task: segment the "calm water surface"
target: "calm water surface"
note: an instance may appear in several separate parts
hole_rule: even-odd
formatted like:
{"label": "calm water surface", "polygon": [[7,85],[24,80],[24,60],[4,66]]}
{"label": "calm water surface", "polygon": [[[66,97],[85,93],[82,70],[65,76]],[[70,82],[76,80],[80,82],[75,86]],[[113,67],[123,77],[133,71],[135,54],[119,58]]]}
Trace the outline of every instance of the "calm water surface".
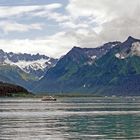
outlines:
{"label": "calm water surface", "polygon": [[79,98],[61,98],[54,102],[43,102],[39,99],[28,99],[0,98],[0,140],[118,140],[116,139],[125,140],[140,140],[140,98],[136,97],[131,98],[127,97],[120,97],[108,98],[110,97],[86,98],[81,97]]}

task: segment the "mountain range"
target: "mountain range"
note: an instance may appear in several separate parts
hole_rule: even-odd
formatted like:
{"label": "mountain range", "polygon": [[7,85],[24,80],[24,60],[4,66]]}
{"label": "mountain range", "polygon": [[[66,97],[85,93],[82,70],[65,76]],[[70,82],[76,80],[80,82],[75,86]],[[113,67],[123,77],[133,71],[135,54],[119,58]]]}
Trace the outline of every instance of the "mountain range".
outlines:
{"label": "mountain range", "polygon": [[140,85],[139,87],[140,81],[140,40],[132,38],[133,37],[129,37],[124,43],[118,42],[111,42],[104,45],[98,48],[81,48],[75,47],[69,52],[60,60],[58,62],[55,67],[51,68],[46,74],[38,83],[34,91],[40,92],[59,93],[61,94],[66,93],[86,93],[102,95],[136,95],[140,94]]}
{"label": "mountain range", "polygon": [[25,72],[28,73],[32,74],[34,77],[39,78],[43,76],[49,68],[54,66],[56,63],[57,61],[58,60],[47,56],[38,54],[34,55],[23,53],[25,54],[19,53],[17,54],[12,52],[8,53],[3,51],[4,50],[0,50],[0,64],[3,65],[1,64],[7,65],[16,66],[18,67]]}
{"label": "mountain range", "polygon": [[0,50],[0,81],[9,83],[16,84],[23,86],[28,89],[30,89],[30,87],[32,87],[33,82],[40,80],[45,74],[49,68],[53,67],[57,62],[58,60],[47,56],[38,54],[34,55],[23,53],[25,54],[19,53],[18,54],[11,52],[7,53],[2,50]]}
{"label": "mountain range", "polygon": [[[17,76],[17,72],[20,73],[21,79],[24,79],[26,84],[23,85],[21,80],[19,83],[25,87],[26,87],[34,92],[39,93],[63,94],[80,93],[85,94],[87,93],[97,95],[117,95],[122,96],[131,95],[140,95],[140,40],[134,38],[130,36],[126,41],[122,42],[114,41],[116,42],[110,42],[96,48],[86,48],[74,47],[65,55],[59,59],[55,59],[42,55],[36,54],[38,55],[22,54],[6,53],[1,50],[0,53],[0,59],[1,63],[0,67],[0,79],[7,81],[5,82],[11,81],[10,82],[14,81],[15,77],[13,76]],[[42,66],[40,69],[37,67],[32,67],[32,64],[35,64],[37,62],[41,62],[37,64]],[[8,66],[8,69],[12,69],[9,75],[3,69]],[[41,73],[38,71],[42,68],[43,72]],[[28,84],[28,81],[35,81],[33,82],[29,82],[33,84]],[[41,65],[42,63],[46,65],[44,66]],[[18,80],[15,81],[18,82]]]}

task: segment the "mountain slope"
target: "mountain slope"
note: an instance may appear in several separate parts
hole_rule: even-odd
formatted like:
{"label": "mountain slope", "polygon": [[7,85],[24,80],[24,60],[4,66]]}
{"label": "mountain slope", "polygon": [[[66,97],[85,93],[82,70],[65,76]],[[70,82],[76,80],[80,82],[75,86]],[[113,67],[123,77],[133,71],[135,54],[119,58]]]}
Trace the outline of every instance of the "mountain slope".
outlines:
{"label": "mountain slope", "polygon": [[37,78],[39,78],[43,77],[47,70],[55,65],[57,61],[57,59],[55,59],[48,57],[47,56],[38,54],[34,55],[23,53],[25,54],[20,53],[18,54],[10,52],[11,53],[7,53],[2,50],[0,50],[0,65],[3,65],[8,64],[12,66],[17,66],[22,70],[25,72],[30,74]]}
{"label": "mountain slope", "polygon": [[[99,57],[92,59],[92,64],[90,58],[86,51],[80,48],[74,48],[65,56],[60,60],[54,68],[50,69],[46,75],[39,83],[36,87],[35,91],[43,92],[62,93],[90,93],[104,95],[139,95],[140,93],[140,55],[139,46],[140,40],[129,37],[125,42],[119,43],[113,47],[112,47],[105,53]],[[95,50],[92,51],[95,53]]]}
{"label": "mountain slope", "polygon": [[[35,91],[39,91],[37,92],[43,91],[47,91],[51,92],[52,88],[54,91],[55,92],[62,92],[64,88],[63,86],[64,84],[62,83],[70,79],[72,75],[79,71],[80,68],[85,67],[88,65],[94,65],[96,60],[97,60],[100,58],[117,45],[121,44],[119,43],[121,42],[112,42],[105,44],[98,48],[83,48],[75,47],[69,52],[61,59],[58,62],[55,67],[54,67],[47,72],[45,77],[40,81],[38,85],[36,85]],[[69,85],[68,90],[70,87]],[[55,89],[56,86],[56,91]]]}
{"label": "mountain slope", "polygon": [[34,55],[23,53],[25,54],[20,53],[18,54],[10,52],[10,53],[5,52],[2,50],[0,50],[0,81],[19,85],[24,87],[28,89],[28,90],[32,89],[32,87],[33,83],[37,81],[43,77],[48,69],[49,69],[55,65],[57,61],[57,59],[55,59],[48,57],[47,56],[38,54]]}
{"label": "mountain slope", "polygon": [[30,87],[30,85],[32,82],[37,80],[35,77],[23,71],[18,67],[17,66],[13,66],[5,64],[6,65],[0,65],[0,81],[2,82],[6,82],[15,84],[23,86],[29,89]]}
{"label": "mountain slope", "polygon": [[0,82],[0,96],[11,96],[9,97],[14,96],[15,96],[15,94],[19,96],[23,95],[22,96],[24,95],[22,94],[26,95],[30,94],[26,89],[20,86],[15,85],[7,83]]}

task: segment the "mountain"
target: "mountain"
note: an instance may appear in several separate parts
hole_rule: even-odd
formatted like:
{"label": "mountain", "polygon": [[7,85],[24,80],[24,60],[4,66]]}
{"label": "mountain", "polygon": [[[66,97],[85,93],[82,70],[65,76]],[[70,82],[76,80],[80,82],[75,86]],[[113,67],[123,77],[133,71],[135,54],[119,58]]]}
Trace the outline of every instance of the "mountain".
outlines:
{"label": "mountain", "polygon": [[43,77],[47,70],[55,65],[57,61],[57,59],[51,58],[47,56],[38,54],[34,55],[23,53],[25,54],[19,53],[18,54],[14,53],[10,52],[10,53],[5,52],[2,50],[0,50],[0,64],[1,66],[4,65],[16,66],[18,67],[25,72],[28,73],[37,78],[39,78]]}
{"label": "mountain", "polygon": [[71,83],[68,82],[68,86],[70,84],[77,79],[79,79],[75,86],[75,91],[81,92],[98,93],[96,94],[107,95],[139,95],[140,93],[140,85],[139,87],[140,81],[140,44],[140,40],[137,40],[132,38],[128,38],[125,42],[117,46],[109,51],[108,53],[98,60],[97,60],[95,65],[88,66],[80,68],[78,72],[74,74],[71,78]]}
{"label": "mountain", "polygon": [[31,91],[38,93],[83,93],[83,94],[87,93],[97,95],[105,95],[103,96],[118,95],[124,96],[129,95],[140,95],[140,41],[139,39],[136,39],[130,36],[125,42],[110,42],[103,45],[97,48],[86,48],[74,47],[65,55],[58,60],[56,59],[50,58],[44,55],[17,54],[11,53],[7,53],[0,49],[0,81],[11,83],[22,86],[26,88]]}
{"label": "mountain", "polygon": [[30,95],[30,93],[24,88],[20,86],[15,85],[7,83],[0,82],[0,96],[16,96],[14,95],[22,96],[20,95],[24,96],[22,95],[26,96],[24,95]]}
{"label": "mountain", "polygon": [[[106,44],[101,47],[93,49],[83,48],[79,48],[75,47],[62,58],[58,62],[55,67],[51,68],[46,74],[44,78],[42,78],[36,86],[34,91],[38,92],[59,93],[90,93],[100,95],[119,95],[123,96],[130,95],[140,95],[140,85],[139,87],[140,81],[140,40],[136,39],[132,37],[128,37],[126,41],[122,43],[118,42]],[[109,47],[106,50],[106,45]]]}
{"label": "mountain", "polygon": [[[44,78],[42,78],[40,82],[36,85],[35,91],[41,92],[40,91],[44,92],[48,91],[49,92],[62,92],[64,88],[63,87],[64,83],[68,80],[68,81],[71,80],[71,76],[77,72],[83,67],[90,66],[94,65],[96,61],[106,54],[109,51],[116,46],[122,43],[118,42],[109,42],[100,47],[96,48],[83,48],[75,47],[69,52],[59,60],[55,67],[51,68],[46,74]],[[75,89],[72,87],[70,86],[66,89],[68,89],[71,87],[71,89]],[[54,91],[51,90],[53,89]],[[56,90],[55,88],[56,86]]]}
{"label": "mountain", "polygon": [[34,76],[30,74],[25,72],[18,67],[18,66],[7,64],[2,64],[4,65],[0,65],[0,82],[6,82],[8,83],[20,85],[26,87],[28,90],[30,87],[30,85],[32,82],[37,80]]}
{"label": "mountain", "polygon": [[32,89],[32,85],[44,76],[47,70],[55,65],[57,61],[57,59],[55,59],[48,57],[44,55],[40,55],[38,54],[34,55],[23,53],[25,54],[19,53],[18,54],[14,53],[10,52],[10,53],[5,52],[2,50],[0,50],[0,82],[5,82],[22,86],[30,90]]}

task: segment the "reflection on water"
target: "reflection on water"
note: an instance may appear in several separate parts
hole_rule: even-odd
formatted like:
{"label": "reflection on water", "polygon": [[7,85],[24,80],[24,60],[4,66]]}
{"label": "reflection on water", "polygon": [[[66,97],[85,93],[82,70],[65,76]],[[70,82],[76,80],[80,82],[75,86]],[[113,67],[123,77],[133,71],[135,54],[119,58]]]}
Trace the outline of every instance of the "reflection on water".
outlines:
{"label": "reflection on water", "polygon": [[126,98],[122,97],[118,98],[117,97],[111,98],[107,97],[107,98],[100,97],[96,98],[86,98],[80,97],[82,98],[65,98],[59,99],[55,102],[43,102],[39,99],[14,99],[10,98],[6,99],[0,99],[0,139],[5,140],[66,140],[114,140],[118,139],[122,140],[133,139],[140,139],[140,98],[137,97],[133,98]]}

